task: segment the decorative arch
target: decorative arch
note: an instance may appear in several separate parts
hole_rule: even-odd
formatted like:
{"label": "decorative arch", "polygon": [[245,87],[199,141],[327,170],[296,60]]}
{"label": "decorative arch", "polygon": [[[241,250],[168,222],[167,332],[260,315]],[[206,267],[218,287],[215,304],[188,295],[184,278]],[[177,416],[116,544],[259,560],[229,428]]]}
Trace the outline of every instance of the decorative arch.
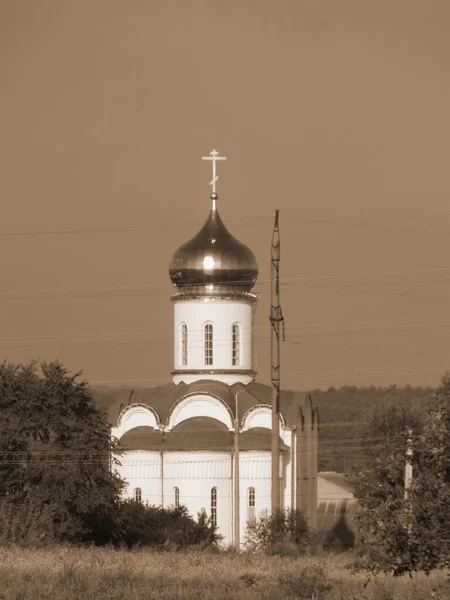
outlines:
{"label": "decorative arch", "polygon": [[[251,407],[244,415],[242,422],[242,432],[255,427],[260,427],[270,429],[272,428],[272,407],[266,404],[262,404]],[[283,416],[280,412],[280,434],[285,428],[285,421]]]}
{"label": "decorative arch", "polygon": [[229,407],[221,400],[217,397],[209,394],[194,393],[183,398],[171,408],[167,422],[166,430],[171,430],[184,420],[196,417],[209,417],[217,420],[225,424],[231,432],[233,429],[233,416]]}
{"label": "decorative arch", "polygon": [[117,427],[113,428],[111,432],[115,437],[120,438],[128,431],[136,427],[143,426],[148,426],[156,429],[160,429],[160,420],[158,415],[154,409],[146,405],[135,403],[137,404],[132,404],[123,409],[119,416]]}

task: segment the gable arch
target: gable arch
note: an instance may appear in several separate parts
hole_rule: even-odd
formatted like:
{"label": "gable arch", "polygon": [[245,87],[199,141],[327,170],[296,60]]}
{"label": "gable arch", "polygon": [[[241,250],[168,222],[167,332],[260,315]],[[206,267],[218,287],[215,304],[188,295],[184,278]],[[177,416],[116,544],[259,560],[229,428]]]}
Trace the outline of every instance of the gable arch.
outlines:
{"label": "gable arch", "polygon": [[117,427],[112,428],[112,435],[118,438],[122,437],[126,432],[134,428],[144,426],[148,426],[153,428],[159,430],[160,426],[160,420],[158,415],[154,409],[146,405],[136,403],[128,406],[122,410],[118,418]]}
{"label": "gable arch", "polygon": [[230,431],[233,430],[233,417],[230,408],[219,398],[211,394],[194,393],[183,398],[172,407],[168,417],[166,429],[170,430],[177,426],[181,422],[194,417],[209,417],[217,420],[225,424]]}
{"label": "gable arch", "polygon": [[[246,431],[252,428],[259,427],[270,429],[272,428],[272,407],[267,404],[262,404],[251,407],[244,415],[242,421],[242,431]],[[285,427],[285,422],[282,414],[280,412],[280,433]]]}

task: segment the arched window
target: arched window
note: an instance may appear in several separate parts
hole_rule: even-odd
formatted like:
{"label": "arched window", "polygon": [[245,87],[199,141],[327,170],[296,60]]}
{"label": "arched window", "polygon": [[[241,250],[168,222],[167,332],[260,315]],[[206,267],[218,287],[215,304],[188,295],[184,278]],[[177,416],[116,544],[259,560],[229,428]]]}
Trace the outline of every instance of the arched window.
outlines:
{"label": "arched window", "polygon": [[218,488],[214,487],[211,490],[211,522],[213,526],[217,526],[217,489]]}
{"label": "arched window", "polygon": [[254,487],[250,487],[249,489],[248,487],[248,520],[250,521],[255,519],[255,489]]}
{"label": "arched window", "polygon": [[240,325],[236,323],[232,325],[232,366],[239,366],[241,358],[240,357]]}
{"label": "arched window", "polygon": [[207,323],[204,327],[204,361],[205,365],[213,365],[213,326],[211,323]]}
{"label": "arched window", "polygon": [[183,323],[181,327],[181,354],[182,354],[181,358],[182,366],[186,366],[187,365],[188,357],[188,331],[186,323]]}
{"label": "arched window", "polygon": [[134,500],[138,502],[142,502],[142,489],[140,488],[135,488],[134,493]]}
{"label": "arched window", "polygon": [[174,504],[176,508],[179,508],[180,506],[180,491],[178,487],[175,487],[174,490]]}

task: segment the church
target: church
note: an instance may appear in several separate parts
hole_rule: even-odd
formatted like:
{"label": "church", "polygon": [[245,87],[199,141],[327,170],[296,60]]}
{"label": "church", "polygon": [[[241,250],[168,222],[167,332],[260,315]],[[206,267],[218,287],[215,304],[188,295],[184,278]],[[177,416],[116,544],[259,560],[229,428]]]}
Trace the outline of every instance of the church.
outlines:
{"label": "church", "polygon": [[[107,411],[113,437],[117,439],[122,452],[118,471],[128,484],[124,495],[149,504],[166,507],[184,505],[194,517],[204,508],[223,537],[223,544],[239,546],[244,542],[247,522],[266,510],[271,511],[272,469],[271,437],[272,429],[271,386],[256,382],[253,346],[253,321],[258,298],[252,291],[258,277],[258,265],[254,253],[230,233],[219,215],[218,205],[216,161],[222,159],[214,149],[206,159],[211,160],[213,171],[210,213],[199,232],[175,251],[169,266],[169,275],[174,288],[172,297],[174,342],[172,382],[161,387],[145,388],[96,388],[94,395],[100,407]],[[298,392],[280,391],[279,457],[279,503],[282,508],[301,509],[314,529],[317,523],[317,457],[318,415],[308,395]]]}

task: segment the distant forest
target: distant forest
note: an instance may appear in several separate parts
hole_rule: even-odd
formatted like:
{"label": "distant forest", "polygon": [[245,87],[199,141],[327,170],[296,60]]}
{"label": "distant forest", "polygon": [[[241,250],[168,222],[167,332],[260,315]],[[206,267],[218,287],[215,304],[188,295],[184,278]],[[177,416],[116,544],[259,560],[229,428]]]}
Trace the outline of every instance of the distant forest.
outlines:
{"label": "distant forest", "polygon": [[[403,404],[406,408],[417,407],[426,410],[429,402],[433,395],[435,389],[429,387],[393,387],[364,387],[346,386],[336,389],[332,387],[327,390],[317,390],[311,391],[313,405],[318,408],[320,425],[319,432],[319,471],[334,471],[348,473],[355,467],[362,466],[366,459],[361,442],[367,428],[368,419],[375,409],[394,403]],[[373,439],[373,444],[377,443],[377,439]]]}

